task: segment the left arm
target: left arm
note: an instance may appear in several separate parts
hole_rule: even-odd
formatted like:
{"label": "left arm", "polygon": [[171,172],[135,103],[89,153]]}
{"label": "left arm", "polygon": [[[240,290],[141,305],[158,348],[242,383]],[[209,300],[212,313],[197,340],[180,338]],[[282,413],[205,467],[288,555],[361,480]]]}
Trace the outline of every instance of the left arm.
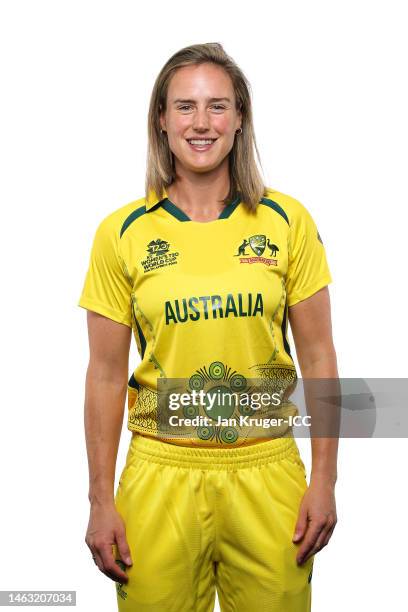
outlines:
{"label": "left arm", "polygon": [[[327,544],[335,527],[337,520],[334,490],[337,477],[337,463],[338,437],[312,437],[312,469],[309,487],[304,496],[301,504],[293,541],[300,543],[297,560],[300,565]],[[338,379],[337,360],[332,335],[329,289],[325,287],[312,296],[289,307],[289,320],[295,344],[296,352],[303,379]]]}

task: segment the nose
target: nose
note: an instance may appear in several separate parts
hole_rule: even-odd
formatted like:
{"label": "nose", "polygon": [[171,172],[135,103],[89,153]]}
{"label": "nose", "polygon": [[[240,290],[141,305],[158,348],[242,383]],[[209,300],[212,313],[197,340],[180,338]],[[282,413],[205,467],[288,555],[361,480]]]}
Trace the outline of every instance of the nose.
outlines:
{"label": "nose", "polygon": [[200,132],[209,130],[209,119],[205,108],[197,108],[193,116],[193,121],[192,128]]}

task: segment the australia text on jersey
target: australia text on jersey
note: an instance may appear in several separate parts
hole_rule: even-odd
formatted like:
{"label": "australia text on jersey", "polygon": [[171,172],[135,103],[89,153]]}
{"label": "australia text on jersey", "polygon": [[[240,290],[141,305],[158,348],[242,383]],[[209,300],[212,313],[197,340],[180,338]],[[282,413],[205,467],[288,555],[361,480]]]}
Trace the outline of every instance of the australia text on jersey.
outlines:
{"label": "australia text on jersey", "polygon": [[203,317],[206,320],[210,318],[226,318],[230,316],[237,317],[245,317],[249,316],[253,317],[257,315],[263,316],[264,311],[262,294],[258,293],[254,295],[250,293],[244,295],[239,293],[235,296],[229,292],[224,300],[221,295],[193,296],[187,298],[183,298],[165,302],[165,311],[166,325],[173,323],[182,323],[188,321],[197,321]]}

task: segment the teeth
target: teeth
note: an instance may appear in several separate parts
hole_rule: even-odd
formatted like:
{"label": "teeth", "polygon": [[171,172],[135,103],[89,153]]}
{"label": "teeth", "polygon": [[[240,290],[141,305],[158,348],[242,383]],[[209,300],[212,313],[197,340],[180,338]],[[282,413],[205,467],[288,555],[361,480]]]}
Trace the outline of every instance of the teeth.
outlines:
{"label": "teeth", "polygon": [[191,144],[201,146],[201,145],[212,144],[213,140],[190,140],[192,139],[188,140]]}

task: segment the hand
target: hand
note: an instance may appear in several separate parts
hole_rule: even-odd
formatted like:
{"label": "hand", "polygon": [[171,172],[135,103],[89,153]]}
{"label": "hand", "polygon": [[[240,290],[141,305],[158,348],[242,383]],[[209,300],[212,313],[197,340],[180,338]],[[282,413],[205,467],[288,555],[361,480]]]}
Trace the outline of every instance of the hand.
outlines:
{"label": "hand", "polygon": [[122,518],[116,509],[115,505],[100,505],[96,504],[91,506],[90,516],[85,541],[90,549],[95,562],[101,572],[113,580],[122,584],[128,582],[128,576],[119,566],[115,561],[112,549],[112,546],[116,544],[121,560],[128,566],[132,565],[130,553],[125,534],[125,526]]}
{"label": "hand", "polygon": [[298,518],[293,539],[294,544],[300,542],[300,545],[296,559],[299,565],[303,564],[306,560],[319,551],[328,544],[336,524],[337,520],[334,490],[334,486],[325,482],[318,481],[311,483],[304,495],[300,506]]}

